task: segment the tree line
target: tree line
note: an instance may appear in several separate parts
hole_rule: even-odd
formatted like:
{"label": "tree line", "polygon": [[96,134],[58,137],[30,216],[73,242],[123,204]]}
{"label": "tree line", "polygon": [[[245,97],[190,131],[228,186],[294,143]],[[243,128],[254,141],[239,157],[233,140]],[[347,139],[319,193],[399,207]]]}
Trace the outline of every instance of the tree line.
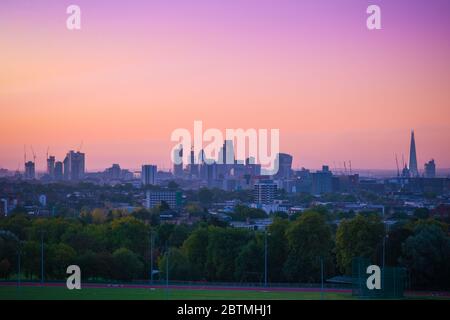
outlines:
{"label": "tree line", "polygon": [[[152,269],[158,271],[154,279],[166,279],[168,273],[170,280],[191,281],[242,282],[263,283],[265,270],[265,254],[267,253],[267,281],[274,283],[319,283],[321,278],[321,265],[327,279],[336,275],[351,275],[352,258],[357,257],[367,257],[375,264],[404,267],[408,270],[411,287],[419,289],[449,289],[450,251],[450,239],[447,225],[430,218],[407,221],[395,225],[387,229],[378,214],[358,214],[349,219],[341,219],[337,225],[325,209],[310,209],[292,219],[277,216],[266,231],[233,228],[222,222],[206,218],[193,225],[160,223],[158,210],[140,209],[130,214],[119,210],[96,209],[82,212],[78,218],[57,217],[45,218],[33,217],[23,214],[16,214],[0,219],[0,275],[4,280],[17,277],[19,252],[21,259],[21,279],[40,279],[41,267],[41,241],[43,245],[45,280],[61,280],[65,278],[67,265],[74,264],[81,266],[83,280],[100,281],[148,281]],[[239,207],[235,216],[243,217],[247,209]],[[149,266],[153,256],[154,266]]]}

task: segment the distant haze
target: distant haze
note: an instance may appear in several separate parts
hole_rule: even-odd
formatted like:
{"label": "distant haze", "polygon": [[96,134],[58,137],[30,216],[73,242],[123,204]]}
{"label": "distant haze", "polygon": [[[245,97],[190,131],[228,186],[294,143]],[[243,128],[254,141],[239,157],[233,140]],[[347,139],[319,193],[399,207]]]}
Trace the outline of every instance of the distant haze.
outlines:
{"label": "distant haze", "polygon": [[[92,171],[118,163],[125,168],[139,168],[142,163],[153,163],[166,168],[170,168],[171,132],[178,127],[192,130],[194,120],[202,120],[206,128],[280,128],[280,150],[294,156],[294,167],[319,167],[326,163],[332,168],[350,160],[354,168],[396,169],[395,153],[401,165],[402,153],[408,162],[410,130],[415,129],[419,170],[423,170],[424,163],[434,157],[438,168],[450,168],[450,0],[376,0],[382,11],[382,30],[369,31],[366,27],[366,7],[374,1],[296,0],[238,0],[108,1],[76,0],[82,11],[81,31],[69,31],[65,28],[67,1],[49,1],[2,0],[0,4],[0,167],[23,170],[23,145],[33,145],[37,156],[37,170],[44,170],[46,149],[60,161],[68,150],[78,148],[83,140],[82,151],[86,153],[86,169]],[[27,146],[27,158],[31,159],[31,150]]]}

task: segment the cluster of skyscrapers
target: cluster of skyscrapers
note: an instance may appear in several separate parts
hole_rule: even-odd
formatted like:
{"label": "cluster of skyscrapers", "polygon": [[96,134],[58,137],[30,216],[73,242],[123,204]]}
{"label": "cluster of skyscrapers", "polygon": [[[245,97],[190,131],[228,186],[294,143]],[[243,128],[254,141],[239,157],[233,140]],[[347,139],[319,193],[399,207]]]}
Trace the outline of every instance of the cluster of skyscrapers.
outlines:
{"label": "cluster of skyscrapers", "polygon": [[[419,177],[420,175],[418,168],[418,163],[417,159],[416,146],[415,140],[414,131],[411,132],[410,148],[409,163],[409,168],[405,163],[402,171],[401,176],[405,178],[410,177]],[[424,177],[429,178],[434,178],[436,175],[436,167],[434,159],[424,164]],[[400,172],[398,170],[398,176],[400,176]]]}
{"label": "cluster of skyscrapers", "polygon": [[[83,179],[85,174],[85,154],[78,151],[76,152],[72,150],[66,154],[66,156],[63,161],[56,161],[55,156],[47,156],[46,163],[47,161],[47,166],[46,173],[43,178],[47,180],[58,181],[64,180],[71,181],[78,181]],[[24,178],[28,180],[36,179],[35,161],[25,161],[25,167]]]}
{"label": "cluster of skyscrapers", "polygon": [[[305,192],[315,194],[337,191],[350,192],[359,181],[359,175],[351,173],[335,176],[328,166],[324,165],[321,170],[314,172],[304,169],[293,171],[292,166],[293,157],[285,153],[278,153],[275,160],[278,165],[278,172],[269,176],[262,173],[261,165],[256,163],[255,159],[251,157],[241,161],[236,159],[232,140],[225,140],[216,160],[206,159],[203,149],[196,157],[193,146],[190,151],[187,164],[182,162],[184,151],[182,145],[174,151],[174,159],[181,159],[181,162],[174,163],[172,172],[159,172],[156,165],[146,164],[141,167],[140,177],[142,186],[157,185],[162,180],[174,179],[182,183],[187,183],[189,188],[198,188],[202,187],[217,188],[230,191],[245,189],[254,189],[256,202],[264,203],[269,202],[276,189],[283,189],[289,192]],[[78,151],[71,150],[66,155],[63,161],[56,161],[55,156],[47,156],[47,172],[42,178],[51,181],[79,181],[87,177],[85,170],[85,154]],[[397,163],[397,174],[400,179],[416,178],[420,176],[418,165],[414,132],[412,130],[411,135],[409,159],[409,166],[404,162],[401,173]],[[134,179],[133,173],[127,170],[121,169],[117,163],[100,174],[103,181],[129,181]],[[436,177],[436,165],[433,159],[424,164],[423,178],[432,178]],[[25,161],[24,179],[36,179],[35,161]]]}

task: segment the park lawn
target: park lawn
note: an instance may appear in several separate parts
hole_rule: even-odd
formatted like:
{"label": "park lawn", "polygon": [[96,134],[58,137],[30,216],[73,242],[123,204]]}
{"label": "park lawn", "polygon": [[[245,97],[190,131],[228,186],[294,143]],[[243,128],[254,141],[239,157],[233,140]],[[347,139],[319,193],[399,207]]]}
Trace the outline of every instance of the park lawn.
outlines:
{"label": "park lawn", "polygon": [[[134,288],[83,288],[80,290],[69,290],[64,287],[16,287],[0,286],[0,300],[173,300],[196,299],[203,300],[212,299],[231,300],[235,299],[244,300],[250,300],[254,299],[263,300],[317,300],[321,299],[321,292],[284,292],[244,290],[215,290],[193,289],[156,289]],[[348,293],[337,293],[325,292],[322,298],[332,300],[349,299],[353,297]]]}

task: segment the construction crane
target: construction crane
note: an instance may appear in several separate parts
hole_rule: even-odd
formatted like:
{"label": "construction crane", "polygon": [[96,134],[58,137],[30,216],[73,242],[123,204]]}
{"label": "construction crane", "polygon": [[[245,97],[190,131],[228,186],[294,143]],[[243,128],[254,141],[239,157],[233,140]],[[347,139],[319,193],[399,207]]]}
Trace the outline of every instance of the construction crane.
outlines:
{"label": "construction crane", "polygon": [[26,145],[24,145],[24,165],[25,165],[27,161],[26,152]]}
{"label": "construction crane", "polygon": [[343,165],[344,163],[344,169],[345,175],[347,175],[347,171],[346,162],[344,161]]}
{"label": "construction crane", "polygon": [[31,144],[31,148],[33,156],[33,162],[36,163],[36,155],[34,151],[33,147]]}
{"label": "construction crane", "polygon": [[400,175],[399,165],[398,161],[397,154],[395,154],[395,158],[397,170],[397,177],[401,176]]}
{"label": "construction crane", "polygon": [[81,150],[83,146],[83,140],[82,140],[77,151],[80,152],[81,152]]}
{"label": "construction crane", "polygon": [[350,175],[352,175],[352,169],[351,160],[349,160],[349,165]]}

